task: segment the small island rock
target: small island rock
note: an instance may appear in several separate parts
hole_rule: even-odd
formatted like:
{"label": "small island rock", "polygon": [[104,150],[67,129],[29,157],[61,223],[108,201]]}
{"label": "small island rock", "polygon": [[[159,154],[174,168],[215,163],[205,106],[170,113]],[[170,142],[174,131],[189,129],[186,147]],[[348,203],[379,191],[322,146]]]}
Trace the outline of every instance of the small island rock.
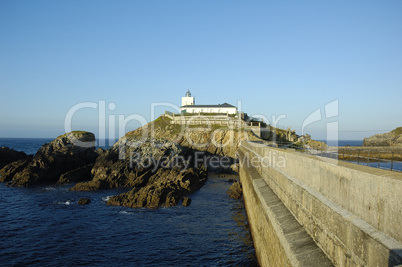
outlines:
{"label": "small island rock", "polygon": [[80,198],[78,202],[79,205],[87,205],[91,203],[91,200],[87,198]]}
{"label": "small island rock", "polygon": [[70,171],[78,169],[94,162],[97,156],[95,149],[95,137],[92,133],[80,131],[74,131],[58,137],[49,143],[42,146],[38,151],[34,157],[27,160],[18,161],[5,166],[0,172],[2,181],[10,181],[10,186],[22,186],[26,187],[44,183],[56,183],[62,175]]}
{"label": "small island rock", "polygon": [[182,205],[187,207],[188,206],[191,204],[191,198],[185,197],[183,197],[182,204]]}
{"label": "small island rock", "polygon": [[234,182],[230,187],[227,192],[230,198],[235,199],[240,199],[242,196],[243,195],[241,183],[239,182]]}
{"label": "small island rock", "polygon": [[0,147],[0,169],[9,164],[16,161],[21,160],[28,158],[32,157],[27,155],[23,152],[14,150],[7,147]]}

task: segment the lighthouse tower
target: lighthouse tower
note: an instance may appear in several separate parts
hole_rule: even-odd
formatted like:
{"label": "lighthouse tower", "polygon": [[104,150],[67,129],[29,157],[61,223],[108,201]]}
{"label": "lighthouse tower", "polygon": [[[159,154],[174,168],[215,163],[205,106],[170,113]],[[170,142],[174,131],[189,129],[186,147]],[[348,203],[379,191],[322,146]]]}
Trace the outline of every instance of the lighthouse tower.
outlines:
{"label": "lighthouse tower", "polygon": [[182,97],[182,106],[193,105],[195,104],[195,100],[194,97],[191,97],[191,93],[188,89],[185,96],[186,97]]}

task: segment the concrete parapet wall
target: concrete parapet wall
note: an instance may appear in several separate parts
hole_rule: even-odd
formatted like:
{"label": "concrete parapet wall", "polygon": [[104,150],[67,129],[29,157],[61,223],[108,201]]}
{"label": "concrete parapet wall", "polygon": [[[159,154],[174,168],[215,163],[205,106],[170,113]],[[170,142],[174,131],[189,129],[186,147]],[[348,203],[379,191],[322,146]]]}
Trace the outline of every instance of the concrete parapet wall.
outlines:
{"label": "concrete parapet wall", "polygon": [[[255,167],[243,165],[240,169],[240,174],[243,190],[244,200],[258,260],[261,266],[306,266],[310,267],[315,266],[332,266],[331,262],[315,243],[302,226],[296,221],[294,217],[277,196],[270,188]],[[241,150],[239,150],[240,157],[244,156]]]}
{"label": "concrete parapet wall", "polygon": [[262,266],[273,266],[276,264],[279,266],[291,266],[283,247],[278,245],[280,242],[272,224],[267,216],[265,216],[262,202],[253,186],[253,181],[257,173],[253,172],[248,169],[241,168],[241,172],[243,193],[248,217],[249,223],[253,237],[254,245],[259,263]]}
{"label": "concrete parapet wall", "polygon": [[260,138],[262,138],[261,133],[261,127],[259,126],[248,126],[247,129],[251,130],[254,134]]}
{"label": "concrete parapet wall", "polygon": [[228,126],[232,125],[238,127],[242,127],[246,126],[245,122],[241,120],[230,117],[224,116],[174,116],[176,117],[172,117],[172,119],[171,124],[192,125],[224,125]]}
{"label": "concrete parapet wall", "polygon": [[366,265],[371,266],[392,266],[402,262],[402,225],[402,174],[388,171],[361,166],[319,158],[287,150],[276,149],[259,144],[247,142],[242,142],[240,150],[241,176],[245,177],[244,172],[252,165],[270,188],[330,259],[338,266]]}

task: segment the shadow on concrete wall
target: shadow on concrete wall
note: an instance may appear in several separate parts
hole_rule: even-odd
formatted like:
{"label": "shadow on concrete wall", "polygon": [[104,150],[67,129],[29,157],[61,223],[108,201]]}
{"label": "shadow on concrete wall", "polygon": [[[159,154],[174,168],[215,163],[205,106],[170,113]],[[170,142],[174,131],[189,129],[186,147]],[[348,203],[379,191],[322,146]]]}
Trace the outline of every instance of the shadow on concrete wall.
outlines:
{"label": "shadow on concrete wall", "polygon": [[388,266],[391,267],[402,266],[402,249],[394,249],[390,250],[389,258],[389,262]]}

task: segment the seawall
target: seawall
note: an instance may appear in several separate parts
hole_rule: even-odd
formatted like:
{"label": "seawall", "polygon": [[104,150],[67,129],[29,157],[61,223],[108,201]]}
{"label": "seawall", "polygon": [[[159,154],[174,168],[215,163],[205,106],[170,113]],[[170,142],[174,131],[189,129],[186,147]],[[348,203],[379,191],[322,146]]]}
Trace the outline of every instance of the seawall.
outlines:
{"label": "seawall", "polygon": [[258,259],[262,266],[286,265],[295,266],[327,266],[333,264],[337,266],[394,266],[402,263],[402,174],[303,154],[290,150],[279,149],[252,142],[242,142],[238,152],[240,163],[240,177],[243,187],[245,203]]}

